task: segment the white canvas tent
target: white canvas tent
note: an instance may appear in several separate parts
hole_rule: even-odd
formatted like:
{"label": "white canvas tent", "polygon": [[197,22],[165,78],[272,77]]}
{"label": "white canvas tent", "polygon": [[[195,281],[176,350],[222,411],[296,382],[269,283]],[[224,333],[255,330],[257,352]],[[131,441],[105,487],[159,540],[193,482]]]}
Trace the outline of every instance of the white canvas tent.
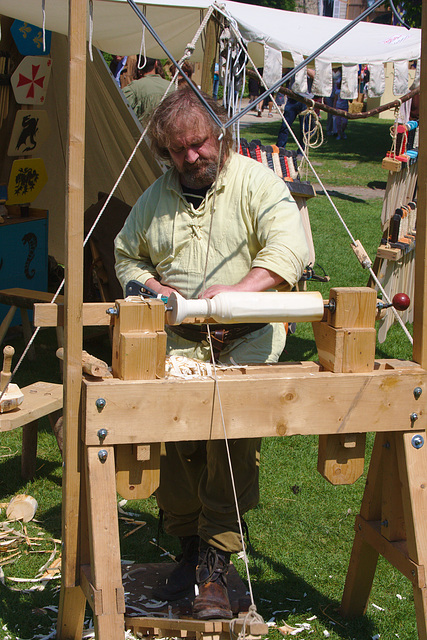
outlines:
{"label": "white canvas tent", "polygon": [[[140,20],[125,0],[97,0],[93,4],[93,27],[88,18],[87,36],[92,42],[93,63],[87,58],[87,107],[85,185],[85,208],[96,201],[98,191],[110,191],[141,133],[140,126],[124,100],[96,49],[117,54],[139,53],[143,29]],[[64,138],[66,125],[68,0],[46,0],[45,28],[53,31],[52,48],[53,69],[46,102],[52,129],[51,136],[42,153],[50,181],[33,205],[50,211],[50,253],[62,262],[64,255],[63,213],[65,174],[65,149]],[[292,66],[299,56],[308,56],[344,26],[348,21],[290,12],[234,2],[216,3],[217,16],[226,15],[235,22],[248,45],[249,53],[257,65],[263,66],[265,49],[283,52],[283,64]],[[420,57],[421,30],[366,23],[361,23],[321,55],[320,60],[328,66],[333,62],[354,65],[358,63],[382,64],[386,62],[400,63]],[[173,3],[147,1],[138,5],[174,57],[179,59],[196,32],[211,3],[207,0],[181,0]],[[141,192],[159,175],[160,169],[143,144],[115,194],[131,205]],[[43,21],[41,0],[0,0],[0,14],[41,26]],[[146,33],[146,54],[155,57],[164,57],[163,51],[150,34]],[[192,57],[193,61],[202,61],[204,40],[200,38]],[[5,162],[0,179],[6,182],[11,162]]]}
{"label": "white canvas tent", "polygon": [[[208,0],[177,0],[173,2],[147,0],[137,3],[154,29],[175,57],[181,56],[187,43],[191,41],[201,21],[201,17],[212,3],[222,13],[234,19],[243,37],[250,43],[264,44],[283,52],[308,56],[347,24],[345,20],[285,11],[230,1],[213,3]],[[348,64],[391,62],[416,59],[420,58],[421,30],[369,23],[360,23],[319,57],[320,61]],[[93,4],[93,45],[103,51],[122,55],[139,53],[142,28],[139,19],[125,0],[97,0]],[[27,0],[21,3],[14,0],[0,0],[0,13],[42,26],[41,0]],[[67,35],[68,23],[68,2],[64,0],[46,0],[46,28]],[[147,35],[147,54],[154,57],[163,56],[162,49]],[[263,62],[262,48],[249,47],[253,49],[256,63],[261,66]],[[200,42],[194,53],[194,59],[201,60],[203,54]]]}

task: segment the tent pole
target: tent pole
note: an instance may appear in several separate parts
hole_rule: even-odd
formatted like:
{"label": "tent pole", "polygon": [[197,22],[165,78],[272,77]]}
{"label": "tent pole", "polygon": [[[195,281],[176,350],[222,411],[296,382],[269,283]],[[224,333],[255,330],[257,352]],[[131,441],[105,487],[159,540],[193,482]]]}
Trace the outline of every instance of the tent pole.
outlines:
{"label": "tent pole", "polygon": [[427,0],[423,0],[422,9],[421,73],[420,78],[420,101],[419,134],[418,178],[417,217],[417,230],[415,260],[415,288],[413,333],[414,337],[413,352],[413,359],[423,367],[427,368],[427,270],[426,266],[427,222],[427,94]]}
{"label": "tent pole", "polygon": [[65,281],[64,364],[64,431],[62,497],[62,580],[57,632],[57,638],[81,638],[83,626],[86,598],[79,586],[80,557],[79,551],[80,488],[79,431],[79,413],[81,389],[81,354],[82,348],[83,258],[84,168],[85,142],[86,74],[86,28],[87,0],[69,0],[69,34],[68,117],[68,135],[66,181]]}
{"label": "tent pole", "polygon": [[212,96],[214,66],[216,57],[217,39],[217,27],[212,15],[206,26],[205,48],[202,67],[201,90]]}

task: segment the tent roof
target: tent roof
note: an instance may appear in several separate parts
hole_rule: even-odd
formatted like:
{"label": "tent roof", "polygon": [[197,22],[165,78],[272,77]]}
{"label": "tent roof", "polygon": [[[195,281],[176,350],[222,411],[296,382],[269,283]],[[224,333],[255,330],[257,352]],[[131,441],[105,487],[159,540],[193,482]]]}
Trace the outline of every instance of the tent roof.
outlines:
{"label": "tent roof", "polygon": [[[348,21],[228,1],[215,4],[219,9],[228,13],[236,22],[244,38],[249,42],[265,44],[284,52],[310,55],[322,44],[339,31]],[[374,63],[418,59],[421,51],[421,30],[362,22],[320,56],[319,60],[336,63]],[[172,3],[161,0],[137,2],[151,24],[175,58],[180,58],[186,46],[193,38],[200,23],[201,15],[212,3],[208,0],[177,0]],[[142,29],[139,19],[125,0],[95,0],[94,4],[94,21],[93,44],[103,51],[122,55],[139,53]],[[27,0],[20,2],[13,0],[0,0],[0,13],[41,26],[42,16],[40,0]],[[68,0],[46,0],[46,29],[64,34],[68,33]],[[146,34],[146,54],[155,57],[164,57],[162,51],[150,34]],[[202,59],[200,41],[192,59]],[[262,49],[261,52],[254,57],[257,64],[263,64]]]}

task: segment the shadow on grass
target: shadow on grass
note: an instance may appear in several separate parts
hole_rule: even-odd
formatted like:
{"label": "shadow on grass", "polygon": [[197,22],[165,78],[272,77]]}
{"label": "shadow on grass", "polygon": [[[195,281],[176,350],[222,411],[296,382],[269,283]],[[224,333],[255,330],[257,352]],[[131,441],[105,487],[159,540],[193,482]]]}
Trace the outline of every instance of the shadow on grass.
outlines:
{"label": "shadow on grass", "polygon": [[[344,618],[340,613],[340,602],[326,596],[284,565],[270,557],[255,551],[250,556],[254,565],[251,569],[251,575],[254,580],[252,585],[254,595],[254,599],[261,614],[267,621],[273,610],[278,626],[282,618],[285,622],[291,616],[304,616],[308,618],[315,615],[318,621],[310,622],[313,630],[320,623],[319,627],[329,627],[340,637],[347,640],[364,640],[373,636],[376,630],[371,620],[365,616],[349,619]],[[262,577],[263,569],[261,564],[266,566],[280,576],[279,580],[263,582]],[[291,622],[287,622],[291,626],[296,626]],[[319,628],[319,633],[324,633]]]}
{"label": "shadow on grass", "polygon": [[[353,196],[337,190],[328,190],[328,194],[332,197],[343,200],[355,203],[365,203],[366,199],[361,198]],[[319,190],[315,192],[319,196],[324,196],[325,194],[323,190]]]}
{"label": "shadow on grass", "polygon": [[317,358],[317,348],[314,339],[302,338],[296,335],[288,335],[285,348],[279,360],[281,362],[285,362],[292,361],[296,362],[308,360],[312,360]]}

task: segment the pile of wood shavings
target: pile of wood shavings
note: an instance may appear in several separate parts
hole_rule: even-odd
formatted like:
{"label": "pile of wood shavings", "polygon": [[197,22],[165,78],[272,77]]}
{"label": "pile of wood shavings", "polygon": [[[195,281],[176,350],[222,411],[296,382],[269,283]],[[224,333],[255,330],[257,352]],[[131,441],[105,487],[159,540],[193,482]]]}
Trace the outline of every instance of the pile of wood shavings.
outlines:
{"label": "pile of wood shavings", "polygon": [[[36,525],[32,523],[32,531],[30,535],[26,524],[19,521],[7,521],[0,522],[0,582],[11,590],[25,593],[33,591],[42,591],[51,580],[60,578],[61,557],[59,552],[61,541],[47,536],[45,532],[37,529]],[[42,565],[34,577],[28,578],[5,576],[3,567],[18,562],[20,558],[26,555],[35,553],[42,554],[49,554],[47,561]],[[21,584],[27,585],[23,588],[12,585]],[[6,506],[1,503],[1,507]]]}
{"label": "pile of wood shavings", "polygon": [[[166,356],[165,365],[165,369],[166,377],[172,377],[184,379],[207,377],[214,377],[214,369],[211,363],[184,356],[169,355],[171,356]],[[235,363],[230,365],[218,363],[216,365],[216,369],[221,371],[231,369],[240,369],[243,367]]]}

